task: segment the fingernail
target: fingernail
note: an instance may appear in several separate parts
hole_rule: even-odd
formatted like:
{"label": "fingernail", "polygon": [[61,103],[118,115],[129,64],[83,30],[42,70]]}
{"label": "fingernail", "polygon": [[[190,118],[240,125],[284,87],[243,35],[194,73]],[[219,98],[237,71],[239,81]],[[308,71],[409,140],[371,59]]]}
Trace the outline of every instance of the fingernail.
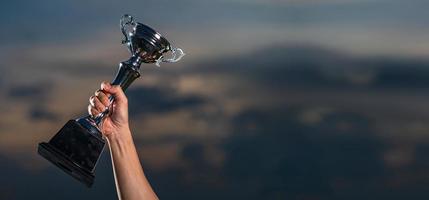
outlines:
{"label": "fingernail", "polygon": [[107,83],[103,82],[103,89],[110,89],[110,87],[111,87],[109,83]]}

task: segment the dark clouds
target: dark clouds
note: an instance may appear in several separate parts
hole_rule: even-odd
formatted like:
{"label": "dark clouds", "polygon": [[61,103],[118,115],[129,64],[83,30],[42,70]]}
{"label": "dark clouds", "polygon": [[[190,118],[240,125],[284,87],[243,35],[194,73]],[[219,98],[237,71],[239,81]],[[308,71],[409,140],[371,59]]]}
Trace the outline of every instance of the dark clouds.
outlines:
{"label": "dark clouds", "polygon": [[35,100],[39,100],[39,101],[46,97],[50,89],[50,84],[37,83],[33,83],[35,84],[22,85],[11,87],[10,88],[7,95],[11,98],[13,99],[20,100],[28,100],[30,99]]}
{"label": "dark clouds", "polygon": [[390,60],[382,60],[374,61],[373,66],[377,67],[378,71],[376,79],[374,82],[375,86],[383,87],[398,88],[418,88],[425,89],[429,87],[429,64],[428,60],[412,60],[408,59],[400,60],[392,59],[394,60]]}
{"label": "dark clouds", "polygon": [[58,119],[58,114],[53,112],[48,108],[47,103],[50,97],[52,88],[53,87],[52,82],[35,82],[31,84],[9,86],[9,90],[7,92],[7,96],[10,101],[14,101],[24,103],[30,106],[27,113],[27,118],[34,121],[46,120],[52,122]]}
{"label": "dark clouds", "polygon": [[197,68],[191,69],[192,73],[211,73],[228,74],[240,79],[246,79],[257,84],[264,84],[265,87],[270,88],[281,89],[285,87],[307,87],[342,88],[348,90],[355,88],[377,89],[390,88],[398,89],[405,88],[425,88],[429,87],[429,60],[419,58],[395,57],[381,56],[368,57],[356,56],[344,53],[328,48],[324,48],[320,46],[297,45],[281,45],[271,46],[238,56],[227,58],[218,61],[199,63]]}
{"label": "dark clouds", "polygon": [[41,105],[34,105],[29,111],[29,115],[28,117],[33,120],[41,120],[54,121],[58,120],[58,116],[57,114],[50,111],[48,109]]}
{"label": "dark clouds", "polygon": [[[303,114],[307,112],[317,112],[316,108],[304,102],[300,104],[278,103],[267,106],[260,104],[242,111],[228,121],[232,126],[231,132],[216,145],[224,155],[223,165],[217,167],[209,162],[208,142],[188,140],[182,148],[181,156],[186,164],[185,168],[172,166],[163,171],[154,173],[149,172],[161,198],[198,199],[378,199],[401,199],[409,194],[421,200],[427,196],[424,178],[419,178],[426,170],[427,161],[424,157],[428,145],[423,141],[416,142],[416,152],[411,155],[411,163],[402,167],[399,173],[385,162],[386,153],[395,146],[380,134],[375,127],[381,119],[375,119],[371,114],[346,107],[347,102],[340,101],[326,112],[319,113],[316,120],[310,121],[303,120]],[[410,89],[417,93],[423,92],[425,87],[429,86],[426,77],[429,73],[426,69],[429,62],[418,59],[385,57],[379,58],[352,56],[321,48],[297,47],[278,47],[271,51],[258,51],[218,62],[200,64],[200,68],[193,73],[228,74],[238,79],[248,80],[249,85],[241,87],[252,87],[257,84],[266,88],[274,88],[279,91],[288,88],[312,87],[316,89],[334,91],[332,99],[338,98],[334,95],[343,91],[369,92],[375,90],[398,89],[398,96],[404,95],[401,89]],[[359,75],[372,74],[366,83],[354,82],[353,75],[347,72],[355,72]],[[294,93],[288,93],[288,97],[293,97]],[[263,53],[266,57],[257,57]]]}
{"label": "dark clouds", "polygon": [[189,143],[183,147],[182,155],[189,167],[183,168],[171,166],[168,170],[158,173],[149,173],[158,191],[161,198],[198,199],[354,199],[401,199],[411,193],[405,188],[409,188],[414,192],[410,195],[420,198],[429,196],[425,192],[428,188],[422,185],[421,180],[407,180],[420,175],[420,171],[412,171],[417,166],[425,166],[427,159],[422,157],[426,144],[415,153],[418,158],[407,170],[410,176],[400,176],[398,190],[392,190],[391,176],[396,173],[383,163],[383,156],[387,143],[377,136],[374,131],[373,122],[365,117],[355,113],[345,112],[333,112],[327,115],[319,122],[310,126],[297,120],[302,108],[297,107],[288,109],[282,108],[275,110],[253,110],[243,111],[234,118],[234,130],[228,138],[219,146],[225,154],[224,165],[219,168],[214,167],[207,162],[205,153],[208,147],[203,143]]}
{"label": "dark clouds", "polygon": [[[285,109],[281,108],[277,110],[248,110],[237,115],[234,119],[234,130],[224,143],[219,144],[225,155],[224,165],[220,168],[213,167],[206,161],[204,156],[206,149],[203,144],[191,143],[183,147],[182,155],[189,166],[185,169],[170,169],[160,174],[154,175],[153,180],[160,189],[160,198],[174,197],[196,199],[299,199],[303,198],[332,199],[338,195],[335,186],[340,179],[349,185],[347,189],[351,190],[364,184],[369,184],[383,171],[383,166],[379,159],[382,148],[376,136],[372,135],[368,122],[363,118],[352,113],[336,113],[321,122],[315,127],[309,127],[296,120],[299,109]],[[334,127],[343,121],[345,121],[365,131],[354,130],[341,132]],[[176,178],[184,181],[178,181],[173,188],[166,187],[167,183],[162,181],[170,181]]]}
{"label": "dark clouds", "polygon": [[127,90],[127,95],[130,103],[129,104],[130,114],[135,116],[141,114],[145,114],[149,115],[155,113],[160,113],[171,112],[175,111],[179,109],[193,109],[194,107],[202,105],[206,103],[207,99],[201,96],[193,95],[187,95],[183,96],[176,94],[174,90],[152,87],[142,87],[133,87]]}

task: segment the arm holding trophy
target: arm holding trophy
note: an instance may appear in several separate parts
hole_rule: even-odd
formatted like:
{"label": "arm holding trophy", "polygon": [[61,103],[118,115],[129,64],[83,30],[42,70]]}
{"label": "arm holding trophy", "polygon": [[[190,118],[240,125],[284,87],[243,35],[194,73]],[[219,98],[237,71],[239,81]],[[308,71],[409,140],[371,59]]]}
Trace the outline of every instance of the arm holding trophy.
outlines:
{"label": "arm holding trophy", "polygon": [[[172,47],[168,41],[160,34],[148,26],[134,21],[130,15],[123,15],[120,25],[125,39],[121,42],[127,46],[132,55],[129,59],[120,63],[117,74],[111,83],[103,82],[101,88],[90,99],[90,104],[87,109],[90,115],[68,121],[49,142],[41,142],[38,147],[38,153],[63,171],[89,187],[93,184],[95,176],[95,168],[107,141],[111,153],[119,199],[157,199],[143,172],[132,137],[128,122],[128,101],[124,93],[133,81],[140,77],[140,64],[145,63],[154,63],[159,66],[160,62],[177,62],[184,54],[181,49]],[[164,56],[166,52],[171,52],[169,59]]]}
{"label": "arm holding trophy", "polygon": [[110,83],[104,82],[101,85],[101,89],[96,91],[95,95],[91,96],[88,111],[92,116],[96,116],[105,110],[105,108],[110,106],[109,98],[113,96],[115,100],[111,109],[111,114],[104,118],[103,121],[99,127],[106,139],[110,150],[114,172],[117,191],[119,199],[158,199],[145,176],[141,165],[138,156],[133,140],[128,121],[128,103],[127,98],[122,90],[120,86],[112,86]]}

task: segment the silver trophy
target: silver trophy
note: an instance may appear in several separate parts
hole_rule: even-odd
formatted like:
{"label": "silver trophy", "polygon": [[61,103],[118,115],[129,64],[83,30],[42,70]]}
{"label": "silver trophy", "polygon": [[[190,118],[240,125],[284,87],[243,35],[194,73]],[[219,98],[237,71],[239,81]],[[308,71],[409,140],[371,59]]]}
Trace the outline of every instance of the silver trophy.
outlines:
{"label": "silver trophy", "polygon": [[[57,166],[65,172],[83,183],[89,187],[93,184],[95,176],[95,168],[106,143],[100,131],[99,126],[103,120],[109,113],[109,108],[105,108],[107,109],[96,116],[88,116],[70,120],[61,128],[57,134],[53,136],[49,142],[45,142],[39,143],[38,150],[39,154]],[[133,17],[129,15],[124,15],[120,21],[120,27],[124,37],[122,43],[126,45],[132,55],[128,60],[119,63],[119,69],[111,85],[119,85],[125,91],[136,78],[140,77],[140,65],[143,63],[154,63],[159,66],[160,62],[175,62],[181,59],[184,54],[181,49],[172,47],[170,43],[160,34],[148,26],[134,21]],[[111,104],[114,100],[112,96],[109,99]],[[166,56],[170,51],[168,59]]]}

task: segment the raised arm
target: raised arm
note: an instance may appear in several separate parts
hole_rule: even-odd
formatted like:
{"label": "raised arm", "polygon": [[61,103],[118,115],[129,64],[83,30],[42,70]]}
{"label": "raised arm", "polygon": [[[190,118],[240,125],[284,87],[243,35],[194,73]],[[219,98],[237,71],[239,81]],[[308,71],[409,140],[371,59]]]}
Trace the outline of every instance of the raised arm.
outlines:
{"label": "raised arm", "polygon": [[109,97],[110,95],[114,96],[115,100],[112,106],[110,115],[106,117],[100,127],[103,135],[107,138],[112,159],[117,192],[120,200],[135,200],[158,199],[144,174],[143,169],[139,160],[136,148],[134,144],[128,121],[128,105],[127,98],[122,90],[119,86],[113,86],[106,82],[101,83],[101,89],[96,91],[94,95],[90,97],[90,104],[88,107],[88,112],[94,116],[103,111],[109,104]]}

